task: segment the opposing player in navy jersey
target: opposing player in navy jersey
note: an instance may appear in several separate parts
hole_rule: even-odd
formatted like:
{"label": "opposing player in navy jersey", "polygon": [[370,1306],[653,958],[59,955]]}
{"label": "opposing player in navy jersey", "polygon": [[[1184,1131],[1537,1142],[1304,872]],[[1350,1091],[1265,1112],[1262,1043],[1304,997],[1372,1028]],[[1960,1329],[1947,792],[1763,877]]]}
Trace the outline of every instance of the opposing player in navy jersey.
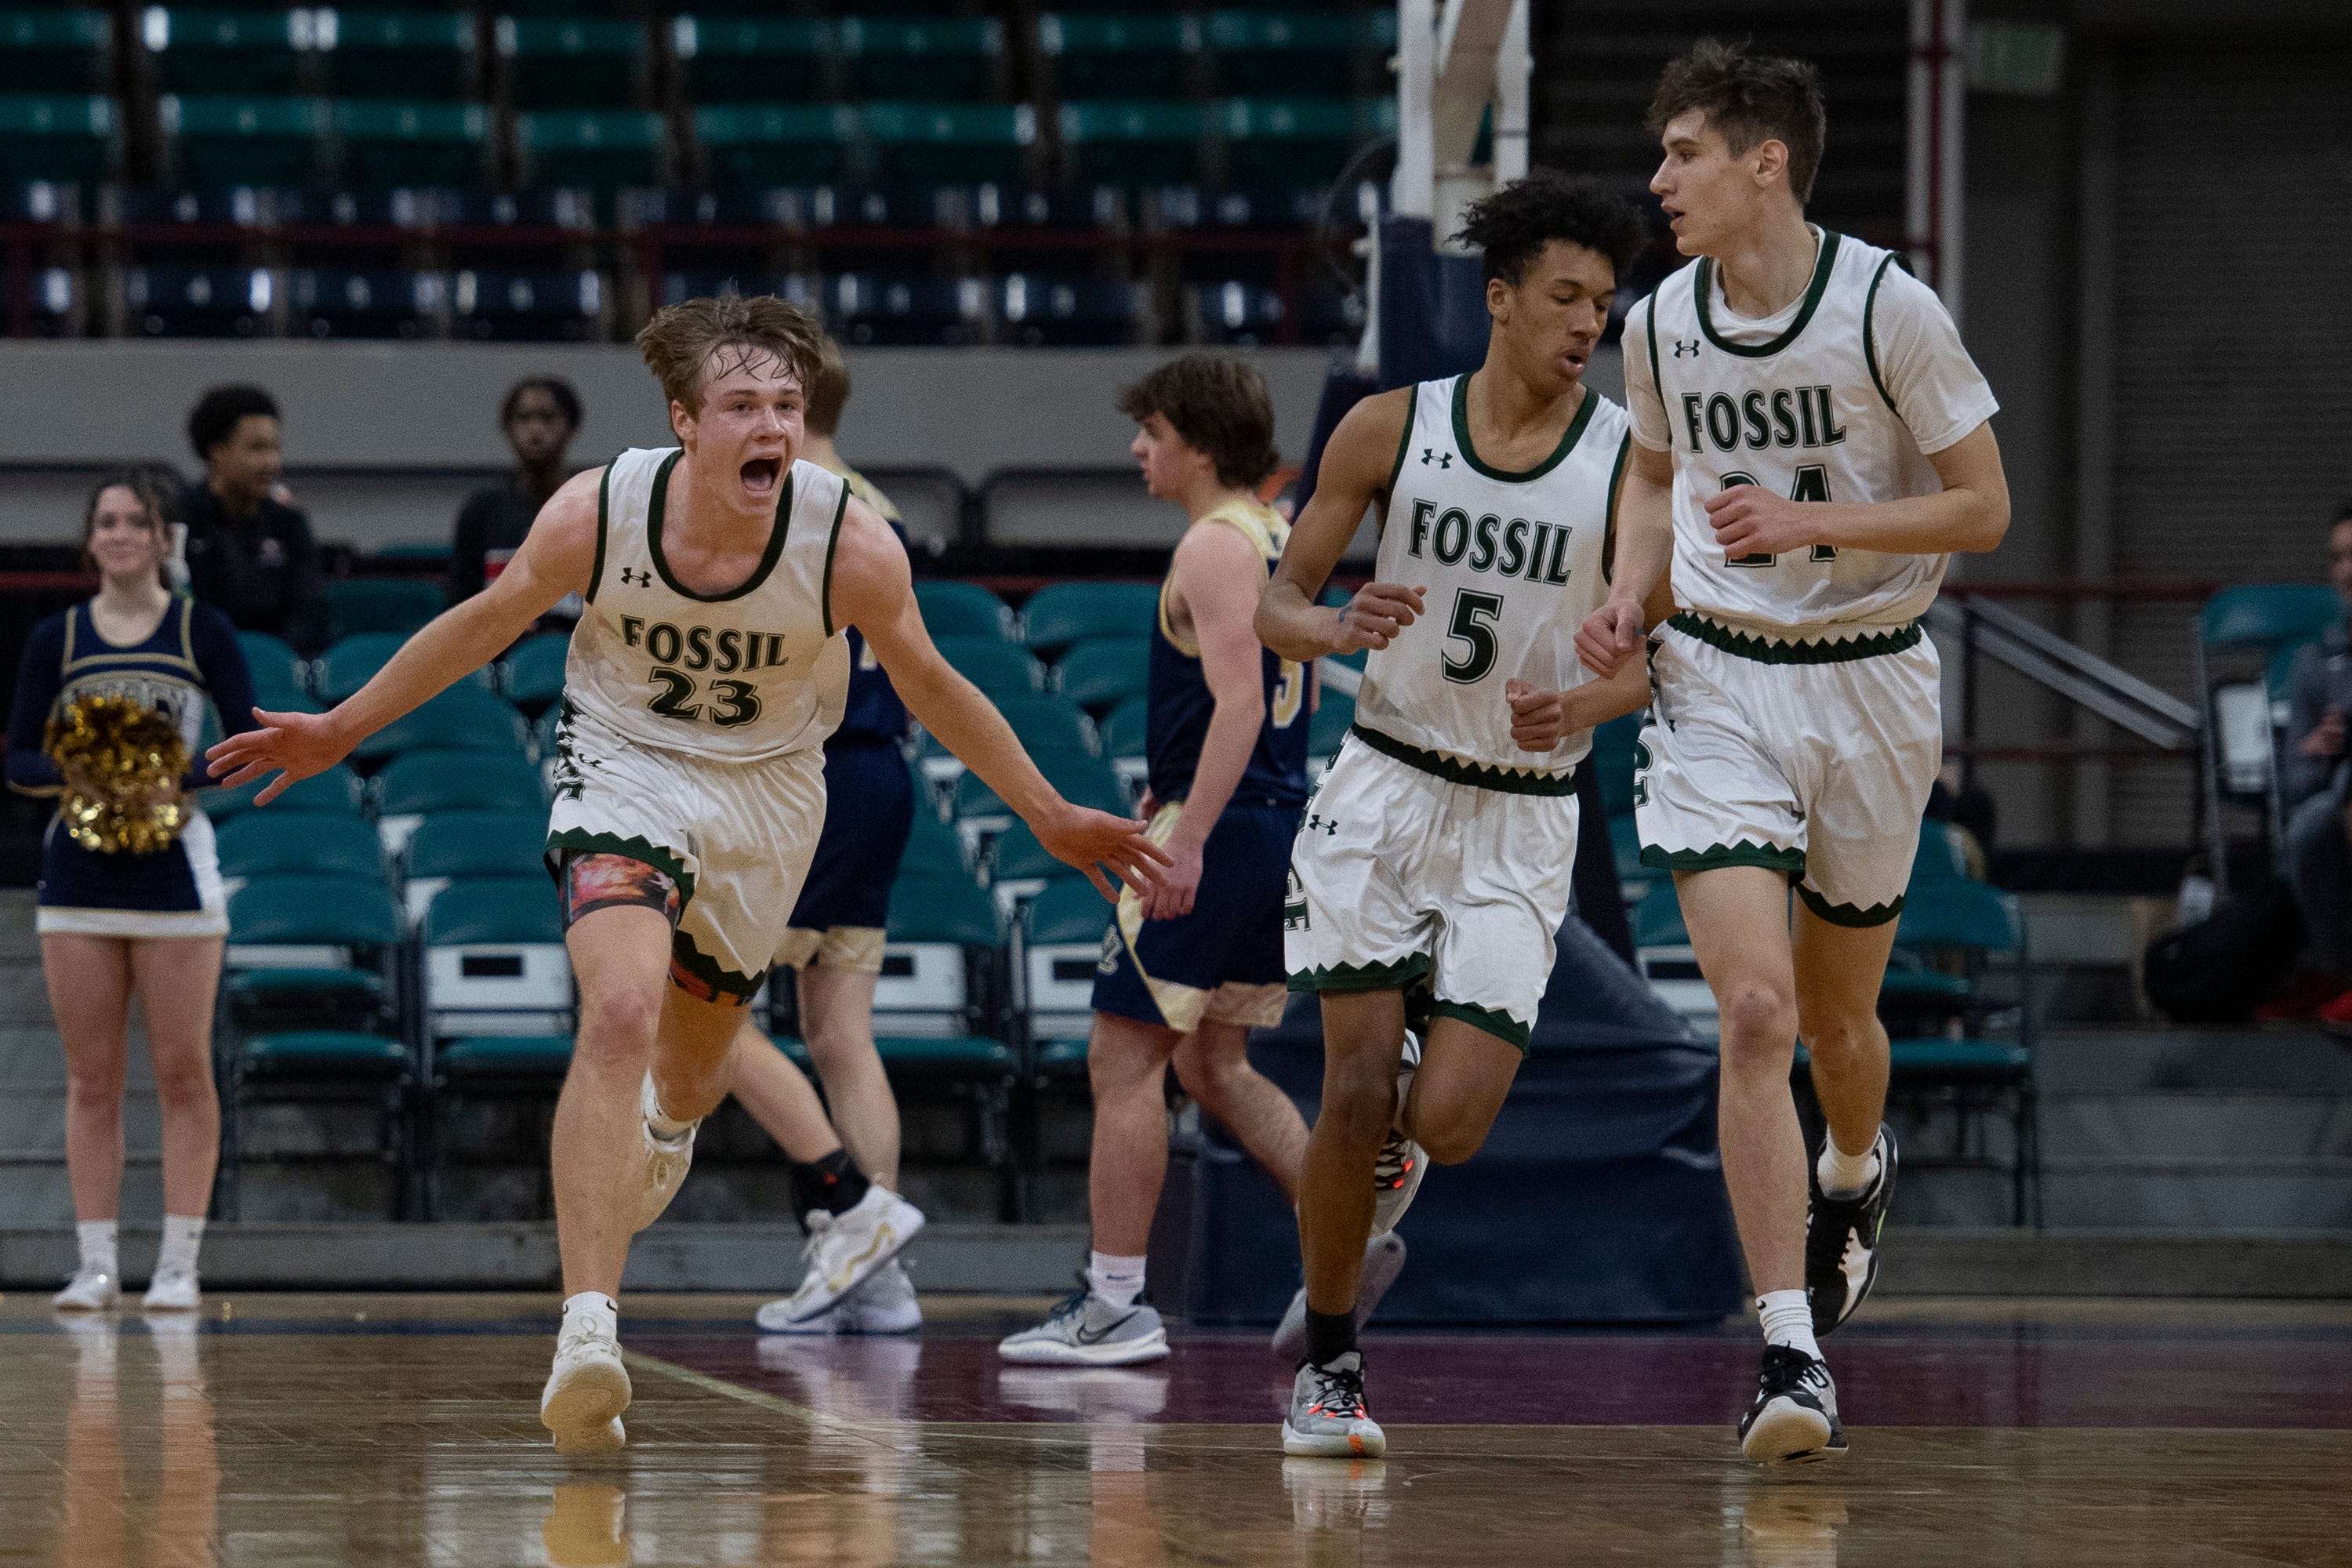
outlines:
{"label": "opposing player in navy jersey", "polygon": [[1168,1354],[1159,1313],[1143,1301],[1145,1252],[1166,1164],[1165,1073],[1171,1061],[1186,1091],[1229,1130],[1295,1200],[1307,1129],[1289,1100],[1246,1061],[1247,1030],[1280,1022],[1286,998],[1281,914],[1287,861],[1306,791],[1309,670],[1262,648],[1250,626],[1257,598],[1288,534],[1287,525],[1252,491],[1276,466],[1271,399],[1259,373],[1231,355],[1190,354],[1159,368],[1120,397],[1139,427],[1132,447],[1152,496],[1183,505],[1192,524],[1175,550],[1151,631],[1147,735],[1150,835],[1174,860],[1162,890],[1119,900],[1095,984],[1088,1063],[1095,1108],[1089,1191],[1094,1247],[1085,1285],[1041,1324],[1001,1342],[1006,1361],[1076,1365],[1125,1364]]}
{"label": "opposing player in navy jersey", "polygon": [[[897,1191],[901,1122],[874,1039],[873,1008],[885,942],[890,892],[912,825],[917,795],[903,751],[908,714],[870,647],[853,626],[847,631],[851,665],[842,721],[824,744],[827,813],[805,883],[793,910],[781,962],[794,972],[801,1033],[825,1092],[824,1102],[798,1068],[747,1021],[739,1042],[734,1094],[793,1161],[793,1205],[813,1238],[864,1198],[872,1184]],[[911,1332],[922,1321],[912,1286],[896,1258],[845,1295],[812,1268],[793,1295],[762,1305],[756,1321],[771,1332]],[[856,498],[877,512],[905,540],[896,506],[843,459],[834,442],[852,384],[837,342],[826,338],[804,409],[805,459],[841,478]]]}

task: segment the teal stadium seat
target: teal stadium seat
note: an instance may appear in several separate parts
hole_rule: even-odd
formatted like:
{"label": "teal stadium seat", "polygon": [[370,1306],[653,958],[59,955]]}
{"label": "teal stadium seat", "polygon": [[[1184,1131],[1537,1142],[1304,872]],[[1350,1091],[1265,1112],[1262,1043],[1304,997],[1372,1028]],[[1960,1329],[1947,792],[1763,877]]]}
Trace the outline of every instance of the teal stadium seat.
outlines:
{"label": "teal stadium seat", "polygon": [[377,799],[379,829],[389,851],[398,854],[425,816],[435,812],[463,809],[543,813],[546,800],[541,772],[520,753],[429,749],[406,752],[391,760],[373,782]]}
{"label": "teal stadium seat", "polygon": [[999,1174],[1001,1217],[1014,1218],[1018,1202],[1008,1134],[1011,1092],[1018,1067],[1017,1052],[1003,1037],[1004,937],[987,896],[968,878],[919,878],[902,875],[892,890],[883,970],[877,982],[874,1019],[878,1054],[901,1093],[936,1090],[968,1108],[967,1152],[992,1165]]}
{"label": "teal stadium seat", "polygon": [[834,22],[819,17],[681,15],[671,20],[672,54],[680,66],[688,100],[698,105],[806,100],[825,97],[827,65],[840,48]]}
{"label": "teal stadium seat", "polygon": [[110,14],[98,8],[42,8],[0,9],[0,93],[106,92],[112,87],[112,27]]}
{"label": "teal stadium seat", "polygon": [[1361,13],[1234,10],[1213,11],[1204,18],[1205,47],[1218,92],[1229,94],[1341,95],[1378,82],[1375,68],[1396,47],[1396,13],[1393,8]]}
{"label": "teal stadium seat", "polygon": [[312,98],[167,94],[157,100],[157,115],[169,164],[180,184],[199,187],[246,185],[297,185],[308,183],[317,172],[330,121],[327,101]]}
{"label": "teal stadium seat", "polygon": [[484,878],[549,879],[543,858],[548,824],[543,811],[458,809],[425,814],[404,847],[402,860],[404,913],[412,926],[420,925],[435,897],[457,880]]}
{"label": "teal stadium seat", "polygon": [[1132,582],[1069,582],[1042,587],[1024,603],[1022,612],[1023,641],[1034,651],[1049,659],[1078,641],[1097,638],[1146,638],[1158,611],[1160,588],[1155,584]]}
{"label": "teal stadium seat", "polygon": [[902,18],[852,15],[839,23],[838,44],[847,67],[850,92],[856,99],[984,100],[995,95],[1004,55],[1003,25],[993,17],[938,16]]}
{"label": "teal stadium seat", "polygon": [[645,23],[607,18],[500,16],[495,26],[496,47],[506,66],[513,102],[519,110],[610,110],[642,101],[651,43]]}
{"label": "teal stadium seat", "polygon": [[2207,647],[2244,644],[2272,645],[2303,641],[2317,636],[2346,615],[2343,599],[2325,583],[2245,584],[2221,589],[2208,601],[2199,616],[2199,639]]}
{"label": "teal stadium seat", "polygon": [[306,697],[303,662],[289,644],[269,633],[241,631],[236,635],[261,707],[270,707],[272,699]]}
{"label": "teal stadium seat", "polygon": [[227,10],[150,7],[137,14],[137,35],[148,57],[150,78],[163,93],[287,94],[294,89],[303,55],[315,40],[310,13],[303,10]]}
{"label": "teal stadium seat", "polygon": [[[330,706],[346,700],[383,667],[405,642],[409,633],[391,631],[358,632],[337,639],[310,665],[309,672],[314,694]],[[473,672],[461,680],[488,691],[491,684],[491,677],[486,668]]]}
{"label": "teal stadium seat", "polygon": [[550,631],[528,638],[509,653],[499,667],[499,686],[507,699],[527,712],[537,712],[552,703],[562,692],[571,634]]}
{"label": "teal stadium seat", "polygon": [[97,182],[105,179],[121,163],[121,148],[113,100],[106,96],[0,93],[0,176],[11,181]]}
{"label": "teal stadium seat", "polygon": [[1075,644],[1063,654],[1054,668],[1054,682],[1064,697],[1090,711],[1107,710],[1133,695],[1146,691],[1149,679],[1149,643],[1142,636],[1097,638]]}
{"label": "teal stadium seat", "polygon": [[1091,756],[1100,755],[1100,747],[1091,722],[1082,710],[1061,697],[1047,695],[1027,698],[1006,698],[996,704],[1024,746],[1034,756],[1052,752],[1075,752]]}
{"label": "teal stadium seat", "polygon": [[907,185],[989,182],[1019,184],[1029,173],[1029,154],[1038,137],[1032,106],[920,101],[868,102],[863,110],[863,127],[881,183]]}
{"label": "teal stadium seat", "polygon": [[933,639],[947,662],[990,697],[1029,697],[1044,691],[1045,684],[1045,669],[1038,660],[1019,647],[992,638],[968,637],[940,637]]}
{"label": "teal stadium seat", "polygon": [[1101,726],[1104,754],[1114,759],[1139,759],[1145,757],[1148,736],[1149,703],[1148,694],[1137,693],[1122,700],[1111,709]]}
{"label": "teal stadium seat", "polygon": [[913,877],[971,879],[973,874],[958,835],[926,802],[919,802],[907,847],[901,856],[900,875]]}
{"label": "teal stadium seat", "polygon": [[802,104],[729,104],[698,106],[694,112],[695,133],[707,182],[719,187],[747,187],[817,183],[835,179],[842,172],[844,148],[856,140],[858,123],[856,110],[849,105]]}
{"label": "teal stadium seat", "polygon": [[[268,806],[260,809],[274,816],[279,812],[330,812],[357,816],[362,813],[364,790],[362,781],[350,767],[341,764],[291,784]],[[215,787],[201,791],[200,803],[213,820],[219,823],[253,808],[252,802],[272,775],[264,778],[233,788]]]}
{"label": "teal stadium seat", "polygon": [[334,103],[331,119],[342,155],[341,169],[350,183],[369,187],[430,187],[474,185],[486,180],[489,165],[489,111],[484,105],[420,101],[352,100]]}
{"label": "teal stadium seat", "polygon": [[991,637],[1009,642],[1015,640],[1017,619],[1010,606],[993,592],[977,584],[951,579],[918,579],[913,587],[928,631],[935,637],[949,636]]}
{"label": "teal stadium seat", "polygon": [[1022,1003],[1034,1068],[1045,1075],[1083,1070],[1092,1018],[1092,990],[1115,908],[1085,879],[1066,876],[1049,881],[1026,906]]}
{"label": "teal stadium seat", "polygon": [[271,807],[238,815],[221,825],[216,837],[216,850],[222,876],[247,880],[259,877],[300,873],[332,874],[380,879],[385,875],[383,850],[374,828],[361,816],[347,813],[291,810],[273,803]]}
{"label": "teal stadium seat", "polygon": [[[1080,752],[1045,752],[1034,758],[1040,771],[1062,795],[1075,804],[1123,816],[1131,815],[1133,802],[1116,772],[1104,760]],[[965,773],[957,782],[954,797],[956,819],[982,836],[1003,830],[1014,820],[1013,812],[976,773]]]}
{"label": "teal stadium seat", "polygon": [[1591,753],[1583,765],[1596,772],[1604,812],[1612,816],[1631,813],[1633,808],[1633,773],[1643,714],[1638,710],[1607,721],[1595,728]]}
{"label": "teal stadium seat", "polygon": [[321,27],[316,41],[330,92],[340,98],[455,101],[476,98],[482,83],[474,15],[467,11],[392,10],[336,10],[331,33]]}
{"label": "teal stadium seat", "polygon": [[338,638],[362,633],[414,633],[446,607],[446,592],[437,584],[415,578],[354,577],[330,580],[325,585],[331,636]]}
{"label": "teal stadium seat", "polygon": [[669,170],[665,119],[656,111],[556,110],[517,114],[516,140],[528,183],[539,185],[587,187],[600,191],[664,184]]}
{"label": "teal stadium seat", "polygon": [[1310,736],[1308,749],[1311,757],[1327,758],[1336,755],[1355,717],[1356,702],[1354,698],[1325,686],[1319,691],[1315,710],[1309,721]]}
{"label": "teal stadium seat", "polygon": [[1058,129],[1069,178],[1078,182],[1138,185],[1164,183],[1197,184],[1201,179],[1202,142],[1208,127],[1207,110],[1202,103],[1179,100],[1065,100],[1058,108]]}
{"label": "teal stadium seat", "polygon": [[1076,875],[1076,870],[1046,851],[1025,823],[1015,821],[991,842],[988,851],[988,887],[1000,918],[1010,925],[1022,903],[1038,894],[1051,882]]}
{"label": "teal stadium seat", "polygon": [[362,764],[424,749],[511,753],[523,758],[528,749],[530,729],[514,705],[474,684],[461,684],[440,692],[412,711],[362,740],[352,753],[354,761]]}
{"label": "teal stadium seat", "polygon": [[1394,98],[1231,98],[1216,104],[1216,121],[1226,145],[1226,183],[1247,190],[1321,185],[1336,176],[1349,156],[1365,142],[1396,132]]}
{"label": "teal stadium seat", "polygon": [[1145,96],[1177,97],[1184,93],[1202,47],[1202,18],[1191,14],[1145,13],[1102,15],[1053,11],[1037,19],[1037,53],[1052,70],[1057,99],[1081,98],[1096,83],[1115,82],[1124,90]]}

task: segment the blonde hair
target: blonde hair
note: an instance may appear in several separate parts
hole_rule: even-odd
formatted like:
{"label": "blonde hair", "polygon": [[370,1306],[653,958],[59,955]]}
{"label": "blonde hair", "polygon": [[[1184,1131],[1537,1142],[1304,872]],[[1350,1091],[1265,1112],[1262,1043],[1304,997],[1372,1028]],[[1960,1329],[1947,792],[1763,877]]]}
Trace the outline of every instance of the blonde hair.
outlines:
{"label": "blonde hair", "polygon": [[[656,311],[636,336],[635,343],[668,398],[698,415],[703,386],[716,375],[724,375],[761,356],[772,356],[791,372],[805,393],[812,388],[821,371],[824,334],[814,316],[773,295],[744,296],[730,291],[714,298],[691,299]],[[732,350],[735,356],[729,363],[717,363],[714,357]]]}
{"label": "blonde hair", "polygon": [[841,416],[851,392],[851,381],[840,346],[828,335],[822,340],[819,364],[813,377],[805,384],[805,425],[810,431],[830,437],[837,432]]}

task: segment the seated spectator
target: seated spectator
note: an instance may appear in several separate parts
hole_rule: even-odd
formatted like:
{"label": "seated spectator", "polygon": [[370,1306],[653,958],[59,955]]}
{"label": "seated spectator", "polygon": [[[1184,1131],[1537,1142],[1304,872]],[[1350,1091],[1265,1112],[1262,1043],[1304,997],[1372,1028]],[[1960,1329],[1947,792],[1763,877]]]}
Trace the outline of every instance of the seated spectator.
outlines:
{"label": "seated spectator", "polygon": [[581,404],[572,385],[558,377],[536,374],[518,381],[507,393],[500,408],[500,428],[516,456],[517,465],[505,481],[474,491],[465,501],[457,518],[449,579],[449,595],[452,605],[480,593],[519,549],[538,512],[572,473],[566,452],[583,420]]}
{"label": "seated spectator", "polygon": [[[2341,620],[2295,657],[2288,679],[2289,713],[2280,773],[2282,802],[2286,816],[2284,869],[2305,923],[2311,963],[2340,981],[2352,980],[2352,795],[2347,795],[2347,714],[2352,712],[2352,637]],[[2337,508],[2329,536],[2329,581],[2352,606],[2352,500]],[[2322,1021],[2352,1027],[2352,989],[2319,1008]]]}
{"label": "seated spectator", "polygon": [[306,515],[281,499],[281,428],[278,405],[266,390],[250,384],[226,384],[207,390],[190,415],[187,433],[206,476],[184,497],[185,561],[190,590],[196,599],[220,608],[238,629],[278,635],[305,656],[318,653],[328,638],[328,616],[320,580],[315,542]]}

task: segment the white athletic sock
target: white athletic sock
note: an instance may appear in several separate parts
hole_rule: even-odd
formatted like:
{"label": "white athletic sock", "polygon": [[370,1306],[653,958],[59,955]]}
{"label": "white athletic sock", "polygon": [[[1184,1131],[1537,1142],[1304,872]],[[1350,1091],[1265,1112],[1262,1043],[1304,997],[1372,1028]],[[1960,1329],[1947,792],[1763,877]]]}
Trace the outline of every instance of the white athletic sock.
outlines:
{"label": "white athletic sock", "polygon": [[1874,1135],[1869,1147],[1860,1155],[1849,1155],[1838,1148],[1833,1134],[1824,1138],[1823,1149],[1817,1163],[1817,1176],[1824,1195],[1838,1198],[1853,1198],[1866,1191],[1878,1175],[1879,1166]]}
{"label": "white athletic sock", "polygon": [[206,1222],[204,1217],[166,1214],[156,1268],[158,1274],[176,1268],[194,1273],[196,1268],[198,1253]]}
{"label": "white athletic sock", "polygon": [[81,1270],[119,1275],[118,1256],[119,1221],[112,1219],[79,1222],[77,1227]]}
{"label": "white athletic sock", "polygon": [[1130,1307],[1140,1294],[1145,1285],[1147,1258],[1142,1256],[1121,1256],[1092,1251],[1087,1274],[1088,1286],[1092,1293],[1116,1308]]}
{"label": "white athletic sock", "polygon": [[648,1073],[644,1082],[641,1107],[646,1122],[656,1137],[666,1142],[672,1142],[697,1125],[698,1119],[682,1120],[670,1118],[662,1110],[652,1075]]}
{"label": "white athletic sock", "polygon": [[584,1291],[569,1298],[562,1304],[563,1321],[559,1335],[572,1325],[575,1313],[584,1314],[586,1322],[600,1323],[605,1337],[616,1337],[617,1304],[612,1298],[600,1292]]}
{"label": "white athletic sock", "polygon": [[1820,1350],[1811,1325],[1811,1313],[1805,1291],[1793,1289],[1765,1293],[1758,1298],[1757,1305],[1767,1343],[1796,1349],[1815,1359],[1820,1359]]}

